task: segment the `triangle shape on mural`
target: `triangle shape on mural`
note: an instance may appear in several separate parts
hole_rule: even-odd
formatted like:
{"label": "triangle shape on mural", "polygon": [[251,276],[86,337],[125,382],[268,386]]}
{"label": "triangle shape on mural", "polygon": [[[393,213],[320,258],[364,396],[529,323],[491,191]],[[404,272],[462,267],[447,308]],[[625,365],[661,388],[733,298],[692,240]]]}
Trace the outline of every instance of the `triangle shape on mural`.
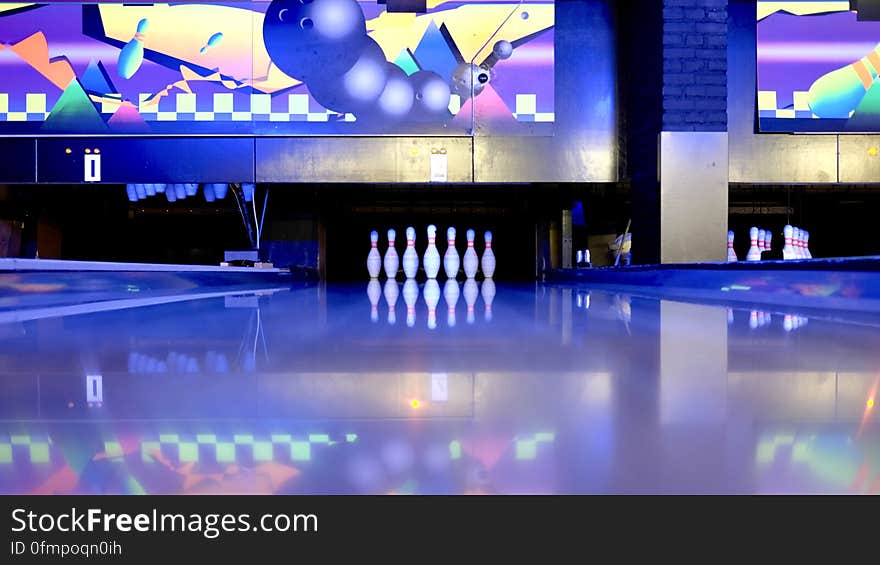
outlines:
{"label": "triangle shape on mural", "polygon": [[394,64],[406,72],[407,75],[411,75],[421,70],[413,55],[408,48],[404,48],[394,61]]}
{"label": "triangle shape on mural", "polygon": [[127,101],[122,103],[118,109],[113,114],[108,121],[108,124],[112,130],[129,131],[143,132],[151,130],[143,117],[133,103]]}
{"label": "triangle shape on mural", "polygon": [[458,63],[446,40],[433,20],[428,25],[416,49],[412,52],[415,62],[420,69],[433,71],[445,79],[450,79]]}
{"label": "triangle shape on mural", "polygon": [[102,62],[92,59],[83,74],[79,79],[81,84],[86,92],[102,96],[107,94],[116,93],[117,91],[110,78]]}
{"label": "triangle shape on mural", "polygon": [[508,448],[510,444],[510,439],[503,437],[482,437],[462,441],[462,448],[465,453],[472,458],[480,461],[486,470],[491,470],[497,463]]}
{"label": "triangle shape on mural", "polygon": [[466,126],[470,124],[472,110],[477,123],[488,123],[492,126],[511,124],[517,124],[513,114],[492,86],[487,84],[479,95],[464,102],[452,123],[461,126]]}
{"label": "triangle shape on mural", "polygon": [[43,128],[48,130],[70,132],[88,132],[103,131],[107,129],[106,125],[80,83],[77,79],[73,79],[64,91],[46,118]]}

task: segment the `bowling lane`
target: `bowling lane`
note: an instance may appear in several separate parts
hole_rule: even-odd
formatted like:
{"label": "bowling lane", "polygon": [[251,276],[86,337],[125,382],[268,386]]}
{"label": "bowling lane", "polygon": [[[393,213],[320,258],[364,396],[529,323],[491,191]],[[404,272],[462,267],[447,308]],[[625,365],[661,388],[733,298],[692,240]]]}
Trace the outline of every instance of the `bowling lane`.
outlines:
{"label": "bowling lane", "polygon": [[700,303],[552,284],[510,285],[490,282],[390,284],[301,286],[212,297],[190,291],[176,301],[138,307],[66,310],[0,318],[0,492],[7,493],[724,493],[880,493],[880,432],[873,406],[880,381],[880,319],[831,311]]}

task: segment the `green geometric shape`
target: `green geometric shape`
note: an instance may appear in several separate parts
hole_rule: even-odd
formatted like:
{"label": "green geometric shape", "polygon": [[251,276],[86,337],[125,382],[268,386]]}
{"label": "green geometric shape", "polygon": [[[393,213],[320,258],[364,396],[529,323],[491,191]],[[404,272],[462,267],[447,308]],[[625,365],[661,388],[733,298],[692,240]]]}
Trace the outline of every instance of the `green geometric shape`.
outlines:
{"label": "green geometric shape", "polygon": [[30,435],[10,435],[12,445],[26,445],[30,443]]}
{"label": "green geometric shape", "polygon": [[162,443],[173,443],[171,444],[178,443],[180,440],[178,434],[159,434],[159,442]]}
{"label": "green geometric shape", "polygon": [[358,436],[356,435],[358,434],[346,434],[346,440],[348,443],[352,443],[356,441]]}
{"label": "green geometric shape", "polygon": [[146,491],[140,483],[133,477],[129,476],[127,479],[126,483],[128,493],[131,494],[142,495],[147,494]]}
{"label": "green geometric shape", "polygon": [[12,462],[12,445],[4,443],[0,445],[0,464]]}
{"label": "green geometric shape", "polygon": [[555,434],[551,432],[542,432],[534,434],[534,440],[541,442],[552,442],[555,438]]}
{"label": "green geometric shape", "polygon": [[329,442],[329,435],[325,434],[309,434],[309,442],[312,443],[325,443],[325,444]]}
{"label": "green geometric shape", "polygon": [[146,463],[150,463],[154,461],[154,460],[151,454],[153,452],[162,449],[159,442],[146,441],[141,443],[141,453],[142,461]]}
{"label": "green geometric shape", "polygon": [[213,444],[217,442],[216,435],[214,434],[197,434],[196,439],[197,443],[202,444]]}
{"label": "green geometric shape", "polygon": [[792,461],[797,462],[806,462],[809,458],[810,446],[807,441],[799,441],[794,444],[792,451]]}
{"label": "green geometric shape", "polygon": [[273,444],[269,442],[255,442],[253,445],[253,457],[255,461],[271,461],[273,458]]}
{"label": "green geometric shape", "polygon": [[291,459],[297,461],[308,461],[311,457],[311,443],[300,441],[295,441],[290,443]]}
{"label": "green geometric shape", "polygon": [[793,443],[795,438],[793,434],[778,434],[775,439],[776,445],[789,445]]}
{"label": "green geometric shape", "polygon": [[234,443],[239,444],[251,444],[255,441],[253,435],[249,434],[234,434],[233,439]]}
{"label": "green geometric shape", "polygon": [[292,438],[291,434],[271,434],[271,439],[272,443],[289,443]]}
{"label": "green geometric shape", "polygon": [[449,445],[449,450],[451,459],[456,460],[461,458],[462,452],[462,448],[460,442],[457,440],[452,440]]}
{"label": "green geometric shape", "polygon": [[48,463],[50,459],[49,456],[49,447],[48,443],[39,443],[30,445],[30,459],[32,463]]}
{"label": "green geometric shape", "polygon": [[222,442],[224,443],[217,443],[215,447],[216,451],[216,458],[217,462],[226,463],[230,463],[235,461],[236,454],[235,451],[235,444]]}
{"label": "green geometric shape", "polygon": [[198,444],[193,442],[181,442],[178,447],[179,449],[179,458],[180,462],[195,462],[199,460]]}
{"label": "green geometric shape", "polygon": [[61,96],[53,107],[43,123],[43,127],[48,130],[75,132],[84,132],[105,131],[107,126],[83,88],[78,79],[74,78],[65,89]]}
{"label": "green geometric shape", "polygon": [[763,465],[771,463],[774,459],[776,446],[773,441],[762,440],[758,445],[756,449],[756,463]]}
{"label": "green geometric shape", "polygon": [[533,440],[517,440],[515,446],[515,457],[519,460],[535,460],[537,453],[537,442]]}
{"label": "green geometric shape", "polygon": [[112,457],[119,457],[123,456],[123,451],[121,446],[118,442],[114,441],[104,441],[104,451],[107,456]]}
{"label": "green geometric shape", "polygon": [[421,70],[408,48],[404,48],[393,62],[395,65],[404,70],[407,75],[411,75]]}

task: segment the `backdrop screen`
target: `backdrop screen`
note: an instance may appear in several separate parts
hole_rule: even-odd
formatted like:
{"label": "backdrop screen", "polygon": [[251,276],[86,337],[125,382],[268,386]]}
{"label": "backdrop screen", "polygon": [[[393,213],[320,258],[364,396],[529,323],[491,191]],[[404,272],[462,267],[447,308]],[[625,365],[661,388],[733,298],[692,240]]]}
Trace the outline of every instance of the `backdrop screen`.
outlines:
{"label": "backdrop screen", "polygon": [[759,130],[768,132],[880,132],[880,83],[877,79],[880,68],[880,24],[873,1],[852,2],[847,1],[757,1],[757,76]]}
{"label": "backdrop screen", "polygon": [[554,3],[546,0],[511,1],[311,0],[274,0],[270,1],[150,4],[99,3],[0,4],[0,135],[140,134],[181,135],[304,135],[386,133],[549,135],[554,121]]}

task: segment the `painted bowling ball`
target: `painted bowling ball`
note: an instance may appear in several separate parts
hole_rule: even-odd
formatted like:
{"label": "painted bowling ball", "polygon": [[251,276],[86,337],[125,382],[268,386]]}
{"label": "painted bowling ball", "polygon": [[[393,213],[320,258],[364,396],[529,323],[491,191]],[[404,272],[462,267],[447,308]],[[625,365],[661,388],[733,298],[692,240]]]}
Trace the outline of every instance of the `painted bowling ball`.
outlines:
{"label": "painted bowling ball", "polygon": [[451,91],[459,95],[464,100],[470,98],[472,93],[475,96],[481,93],[485,86],[490,81],[490,75],[489,71],[473,64],[467,63],[460,63],[454,70],[450,82]]}
{"label": "painted bowling ball", "polygon": [[410,76],[410,80],[413,86],[415,98],[412,110],[412,117],[417,120],[438,119],[448,115],[448,108],[451,94],[449,84],[439,74],[424,70],[417,72]]}
{"label": "painted bowling ball", "polygon": [[505,60],[509,58],[513,52],[513,48],[512,44],[508,41],[504,40],[500,40],[494,44],[493,49],[493,53],[497,58],[501,60]]}
{"label": "painted bowling ball", "polygon": [[266,49],[274,64],[287,75],[305,82],[317,77],[338,76],[350,69],[357,60],[366,39],[365,17],[356,0],[273,0],[266,11],[263,27],[263,37]]}
{"label": "painted bowling ball", "polygon": [[318,75],[307,83],[308,89],[317,102],[328,109],[342,113],[357,113],[366,106],[373,104],[384,90],[387,78],[388,65],[381,47],[372,39],[368,37],[357,59],[350,69],[341,75]]}
{"label": "painted bowling ball", "polygon": [[411,111],[415,98],[415,92],[409,78],[403,70],[391,63],[386,64],[388,76],[385,86],[377,101],[377,107],[378,117],[385,120],[398,120],[403,118]]}

